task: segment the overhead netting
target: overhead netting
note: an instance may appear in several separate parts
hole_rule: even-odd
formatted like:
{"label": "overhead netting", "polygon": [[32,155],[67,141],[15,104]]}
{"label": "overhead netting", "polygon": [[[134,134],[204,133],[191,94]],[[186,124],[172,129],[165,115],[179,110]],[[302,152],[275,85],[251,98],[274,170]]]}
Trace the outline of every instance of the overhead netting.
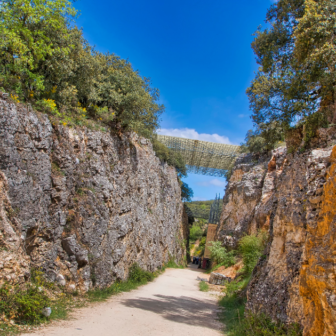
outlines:
{"label": "overhead netting", "polygon": [[181,154],[184,159],[188,169],[188,172],[219,177],[225,177],[224,173],[228,170],[230,166],[240,154],[239,151],[240,146],[223,144],[183,138],[162,135],[158,135],[158,140],[169,148]]}

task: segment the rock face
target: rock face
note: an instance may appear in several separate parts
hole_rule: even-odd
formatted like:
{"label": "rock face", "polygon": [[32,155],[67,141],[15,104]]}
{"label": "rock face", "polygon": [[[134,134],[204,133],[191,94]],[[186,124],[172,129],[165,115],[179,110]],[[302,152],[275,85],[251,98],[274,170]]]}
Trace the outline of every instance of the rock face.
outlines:
{"label": "rock face", "polygon": [[[184,259],[185,252],[182,219],[183,209],[181,201],[181,192],[175,169],[163,163],[155,156],[149,141],[134,134],[117,136],[84,128],[78,129],[52,124],[46,115],[33,112],[0,99],[0,246],[1,268],[5,257],[15,259],[20,269],[14,271],[15,265],[9,265],[8,273],[29,277],[29,268],[41,268],[50,280],[64,285],[86,290],[93,286],[105,287],[118,279],[126,279],[130,265],[136,262],[143,268],[152,271],[159,268],[172,256],[178,263]],[[0,282],[6,280],[1,269]]]}
{"label": "rock face", "polygon": [[240,160],[248,160],[247,156],[241,158],[237,163],[228,185],[224,199],[224,207],[218,232],[218,238],[228,247],[235,247],[239,238],[245,233],[255,233],[259,229],[267,229],[270,236],[268,245],[254,272],[248,288],[247,309],[256,312],[263,312],[275,319],[286,323],[297,322],[303,327],[304,335],[336,335],[336,281],[335,277],[336,253],[336,148],[330,142],[325,144],[325,148],[307,150],[301,154],[287,154],[285,148],[279,148],[273,152],[271,157],[255,163],[241,163]]}
{"label": "rock face", "polygon": [[209,279],[209,283],[211,284],[218,285],[224,285],[232,280],[231,278],[221,274],[220,273],[212,272],[210,275]]}

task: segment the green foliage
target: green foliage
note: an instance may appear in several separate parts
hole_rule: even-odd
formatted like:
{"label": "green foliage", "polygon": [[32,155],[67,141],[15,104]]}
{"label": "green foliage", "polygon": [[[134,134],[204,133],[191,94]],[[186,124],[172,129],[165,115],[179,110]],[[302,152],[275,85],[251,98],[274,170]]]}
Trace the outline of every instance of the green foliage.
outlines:
{"label": "green foliage", "polygon": [[18,287],[14,287],[5,283],[0,289],[0,314],[4,314],[6,318],[11,319],[22,324],[36,324],[41,322],[46,319],[42,314],[42,309],[46,307],[50,306],[50,300],[47,295],[38,289],[38,287],[29,285],[26,289],[21,289]]}
{"label": "green foliage", "polygon": [[[266,18],[269,28],[257,31],[252,46],[260,66],[259,70],[247,91],[253,113],[252,117],[256,130],[250,131],[247,136],[246,147],[252,152],[268,150],[285,134],[288,129],[299,122],[307,124],[307,135],[304,141],[309,141],[321,124],[320,115],[312,117],[315,113],[326,114],[335,103],[336,49],[334,34],[334,28],[336,23],[335,4],[333,0],[316,1],[312,0],[279,0],[269,8]],[[276,122],[276,131],[266,132],[261,128],[268,128]]]}
{"label": "green foliage", "polygon": [[322,127],[327,127],[328,125],[327,115],[323,113],[317,112],[315,113],[310,115],[306,118],[304,136],[304,140],[305,144],[309,144],[311,139],[315,137],[317,130]]}
{"label": "green foliage", "polygon": [[285,325],[281,323],[275,323],[264,314],[253,314],[250,312],[245,312],[245,304],[246,300],[234,294],[234,295],[225,296],[219,301],[219,305],[224,308],[220,314],[220,318],[226,326],[226,334],[229,336],[274,336],[272,335],[281,336],[301,336],[302,332],[297,324]]}
{"label": "green foliage", "polygon": [[229,283],[227,283],[225,290],[226,295],[230,296],[233,295],[238,294],[245,290],[247,287],[251,278],[251,274],[243,274]]}
{"label": "green foliage", "polygon": [[137,283],[147,283],[148,281],[152,281],[154,278],[154,274],[150,272],[144,270],[138,266],[139,265],[135,263],[130,267],[129,274],[129,278],[128,276],[129,281],[131,281]]}
{"label": "green foliage", "polygon": [[162,267],[163,272],[166,268],[168,268],[182,269],[186,268],[182,265],[177,264],[172,257],[170,259],[169,257],[169,261]]}
{"label": "green foliage", "polygon": [[219,241],[211,242],[210,243],[208,249],[210,250],[211,256],[211,260],[217,264],[223,265],[227,267],[234,265],[236,260],[234,254],[236,253],[233,251],[227,252],[226,248],[221,246],[221,242]]}
{"label": "green foliage", "polygon": [[190,202],[192,197],[193,197],[193,190],[189,187],[187,183],[183,182],[182,181],[181,190],[181,195],[182,201],[186,202]]}
{"label": "green foliage", "polygon": [[1,61],[0,74],[1,86],[12,90],[19,94],[25,99],[33,96],[35,92],[41,92],[45,90],[45,74],[43,74],[41,65],[48,65],[48,60],[54,57],[61,57],[66,58],[69,54],[71,50],[71,46],[64,43],[60,45],[59,41],[69,42],[69,30],[67,26],[68,17],[74,17],[76,13],[69,0],[37,0],[33,1],[25,0],[19,0],[11,1],[2,1],[0,6],[0,57]]}
{"label": "green foliage", "polygon": [[206,292],[209,291],[209,285],[204,281],[200,281],[199,283],[199,287],[200,291]]}
{"label": "green foliage", "polygon": [[275,148],[277,142],[285,140],[283,136],[284,132],[282,128],[278,122],[272,122],[268,124],[262,123],[258,124],[254,130],[250,130],[246,133],[245,142],[241,144],[240,150],[244,153],[248,152],[253,153],[259,153],[266,152],[270,150]]}
{"label": "green foliage", "polygon": [[138,287],[145,284],[150,281],[154,279],[156,274],[146,271],[141,268],[136,264],[133,264],[130,268],[128,277],[127,281],[113,283],[112,285],[106,288],[99,288],[89,291],[87,294],[90,301],[101,301],[105,300],[111,296],[123,292],[127,292],[137,288]]}
{"label": "green foliage", "polygon": [[154,150],[157,157],[164,162],[168,163],[170,165],[175,167],[178,173],[179,177],[186,176],[187,174],[186,167],[183,159],[181,155],[181,154],[175,152],[167,147],[156,139],[155,135],[151,140],[153,145],[153,150]]}
{"label": "green foliage", "polygon": [[163,110],[163,106],[157,103],[159,96],[159,91],[151,87],[149,79],[141,77],[138,71],[134,70],[129,62],[113,54],[103,54],[96,51],[85,41],[80,30],[75,27],[71,21],[76,15],[76,11],[72,6],[72,2],[65,0],[20,0],[16,1],[8,0],[0,3],[0,86],[12,94],[13,100],[29,102],[41,110],[55,116],[59,119],[63,120],[63,124],[90,125],[89,119],[110,127],[118,133],[126,131],[134,131],[150,139],[158,125],[158,118]]}
{"label": "green foliage", "polygon": [[200,256],[200,257],[204,255],[205,246],[206,242],[206,237],[202,237],[202,239],[200,241],[199,245],[196,249],[194,253],[195,256]]}
{"label": "green foliage", "polygon": [[263,250],[264,250],[267,239],[267,234],[261,230],[258,235],[246,235],[240,239],[239,244],[239,251],[242,255],[244,266],[243,271],[246,275],[250,275],[257,263],[259,258],[262,254]]}
{"label": "green foliage", "polygon": [[247,235],[242,238],[239,243],[239,252],[243,258],[244,266],[242,272],[232,281],[226,285],[225,292],[225,296],[220,299],[219,305],[224,308],[220,313],[220,317],[226,327],[225,333],[229,336],[252,336],[259,335],[298,336],[303,335],[298,325],[294,324],[290,325],[286,325],[279,323],[275,323],[268,317],[262,313],[254,314],[249,311],[245,312],[246,297],[245,291],[251,279],[253,269],[262,253],[267,240],[267,235],[264,231],[260,231],[257,235]]}
{"label": "green foliage", "polygon": [[189,237],[191,242],[194,242],[202,237],[203,233],[203,230],[197,225],[193,225],[190,230],[190,235]]}
{"label": "green foliage", "polygon": [[184,161],[180,153],[177,153],[167,147],[163,144],[157,140],[155,134],[151,139],[153,145],[153,149],[156,155],[161,161],[165,162],[169,165],[173,166],[176,169],[178,176],[181,188],[181,197],[182,201],[187,202],[185,201],[190,201],[193,196],[193,190],[186,183],[181,181],[181,177],[187,177],[187,169]]}
{"label": "green foliage", "polygon": [[[208,220],[211,206],[214,201],[215,200],[209,200],[207,201],[196,201],[188,202],[187,205],[192,212],[194,217],[195,218]],[[220,204],[220,207],[222,207],[222,201]]]}

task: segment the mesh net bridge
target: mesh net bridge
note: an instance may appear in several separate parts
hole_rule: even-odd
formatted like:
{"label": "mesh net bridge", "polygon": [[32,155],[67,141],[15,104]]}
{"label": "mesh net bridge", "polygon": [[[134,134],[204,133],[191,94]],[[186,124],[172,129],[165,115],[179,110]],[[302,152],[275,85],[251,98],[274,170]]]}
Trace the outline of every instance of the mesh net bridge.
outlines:
{"label": "mesh net bridge", "polygon": [[172,150],[181,154],[184,159],[187,166],[188,172],[219,177],[225,177],[224,173],[228,170],[230,166],[240,154],[239,151],[240,146],[208,142],[204,141],[182,138],[163,135],[158,135],[156,139]]}

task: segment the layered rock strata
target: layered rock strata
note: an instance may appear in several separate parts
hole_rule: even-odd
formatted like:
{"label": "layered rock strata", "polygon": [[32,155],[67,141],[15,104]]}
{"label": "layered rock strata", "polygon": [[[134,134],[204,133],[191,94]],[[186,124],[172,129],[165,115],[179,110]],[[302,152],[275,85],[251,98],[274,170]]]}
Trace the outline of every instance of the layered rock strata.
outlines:
{"label": "layered rock strata", "polygon": [[161,162],[156,156],[149,141],[134,134],[115,136],[109,133],[82,128],[72,128],[61,125],[52,124],[46,115],[27,110],[24,106],[17,106],[0,98],[0,222],[1,236],[0,267],[8,267],[0,271],[0,283],[9,279],[29,277],[29,269],[36,268],[42,269],[50,281],[56,281],[63,285],[87,290],[93,286],[103,287],[127,277],[129,266],[136,262],[144,269],[153,271],[159,268],[172,256],[178,262],[182,262],[185,255],[185,243],[183,234],[181,192],[175,169]]}
{"label": "layered rock strata", "polygon": [[296,322],[301,325],[305,335],[336,335],[336,309],[335,262],[336,248],[335,241],[336,227],[336,148],[333,141],[324,141],[324,148],[310,149],[302,153],[287,154],[285,148],[279,148],[272,153],[271,157],[254,162],[252,156],[244,156],[237,161],[224,198],[224,207],[217,236],[227,248],[236,247],[238,239],[245,233],[251,234],[263,229],[269,231],[269,244],[254,271],[248,289],[247,308],[252,311],[265,313],[274,319],[286,323]]}

